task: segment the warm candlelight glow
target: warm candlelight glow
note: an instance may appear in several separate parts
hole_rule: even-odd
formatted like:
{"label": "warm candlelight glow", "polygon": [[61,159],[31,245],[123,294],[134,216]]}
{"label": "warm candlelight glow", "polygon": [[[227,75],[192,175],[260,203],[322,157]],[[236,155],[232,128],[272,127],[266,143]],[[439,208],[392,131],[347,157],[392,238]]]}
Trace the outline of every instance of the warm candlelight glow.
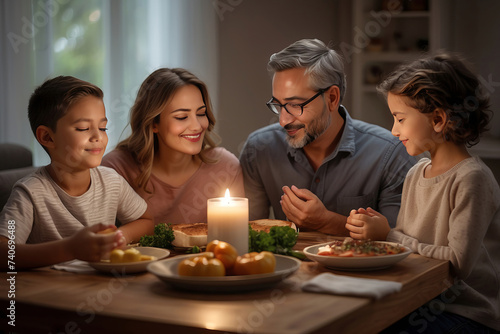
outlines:
{"label": "warm candlelight glow", "polygon": [[248,252],[248,223],[249,219],[248,206],[248,198],[230,197],[229,188],[225,193],[225,197],[207,199],[207,215],[208,231],[207,242],[214,240],[218,240],[227,242],[234,246],[240,256]]}

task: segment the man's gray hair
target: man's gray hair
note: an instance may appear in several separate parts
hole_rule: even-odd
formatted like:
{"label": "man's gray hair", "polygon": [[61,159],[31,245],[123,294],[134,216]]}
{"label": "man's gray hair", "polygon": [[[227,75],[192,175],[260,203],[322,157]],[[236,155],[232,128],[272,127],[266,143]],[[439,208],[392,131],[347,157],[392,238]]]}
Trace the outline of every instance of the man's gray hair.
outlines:
{"label": "man's gray hair", "polygon": [[273,73],[295,68],[306,68],[305,73],[310,75],[310,89],[317,90],[329,87],[333,85],[338,85],[340,92],[340,99],[339,104],[342,103],[346,88],[346,82],[343,63],[342,59],[338,53],[332,49],[328,47],[321,41],[317,39],[302,39],[290,45],[278,53],[271,55],[268,65],[268,70]]}

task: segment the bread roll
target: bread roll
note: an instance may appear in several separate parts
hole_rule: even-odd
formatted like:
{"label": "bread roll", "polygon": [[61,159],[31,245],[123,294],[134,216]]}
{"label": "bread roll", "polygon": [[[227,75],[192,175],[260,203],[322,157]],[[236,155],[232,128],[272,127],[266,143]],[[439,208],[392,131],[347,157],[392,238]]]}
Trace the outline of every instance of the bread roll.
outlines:
{"label": "bread roll", "polygon": [[208,229],[206,223],[196,223],[194,224],[182,224],[172,225],[172,229],[175,237],[174,241],[171,243],[176,247],[190,247],[197,246],[199,247],[207,245],[207,235]]}

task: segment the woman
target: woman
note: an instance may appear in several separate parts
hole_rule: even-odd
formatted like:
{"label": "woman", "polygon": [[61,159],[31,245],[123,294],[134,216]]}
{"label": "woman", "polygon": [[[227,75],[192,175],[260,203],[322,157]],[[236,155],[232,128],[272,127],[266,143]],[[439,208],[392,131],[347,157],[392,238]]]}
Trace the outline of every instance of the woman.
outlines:
{"label": "woman", "polygon": [[209,95],[205,84],[191,73],[184,69],[177,68],[173,69],[163,68],[155,71],[142,83],[130,115],[131,135],[117,145],[116,149],[105,156],[102,165],[114,168],[119,173],[130,183],[136,192],[146,200],[156,223],[169,223],[173,224],[207,222],[207,198],[223,197],[226,189],[230,190],[231,196],[244,196],[243,179],[238,159],[224,148],[216,147],[212,132],[215,122]]}

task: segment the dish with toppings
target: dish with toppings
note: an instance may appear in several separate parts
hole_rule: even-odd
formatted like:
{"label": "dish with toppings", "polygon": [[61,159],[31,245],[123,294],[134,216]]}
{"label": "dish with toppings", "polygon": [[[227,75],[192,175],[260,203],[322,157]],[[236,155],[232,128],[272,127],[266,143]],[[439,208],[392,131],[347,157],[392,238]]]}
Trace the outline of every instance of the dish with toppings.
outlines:
{"label": "dish with toppings", "polygon": [[406,251],[405,247],[398,244],[366,240],[355,240],[351,238],[346,238],[343,240],[336,240],[322,247],[318,247],[318,255],[348,257],[357,257],[378,256],[398,254],[402,253]]}
{"label": "dish with toppings", "polygon": [[[306,257],[329,268],[337,270],[360,271],[381,269],[389,267],[404,259],[411,254],[411,249],[395,243],[378,241],[372,244],[358,245],[358,247],[348,247],[349,239],[343,247],[344,239],[324,243],[307,247],[303,251]],[[375,248],[389,250],[384,254],[375,255]],[[337,252],[337,255],[329,254],[325,252],[331,252],[333,247],[333,252]],[[392,254],[393,249],[401,252]],[[338,246],[341,250],[335,250]],[[347,249],[342,251],[342,247]],[[343,256],[338,255],[343,253]]]}

